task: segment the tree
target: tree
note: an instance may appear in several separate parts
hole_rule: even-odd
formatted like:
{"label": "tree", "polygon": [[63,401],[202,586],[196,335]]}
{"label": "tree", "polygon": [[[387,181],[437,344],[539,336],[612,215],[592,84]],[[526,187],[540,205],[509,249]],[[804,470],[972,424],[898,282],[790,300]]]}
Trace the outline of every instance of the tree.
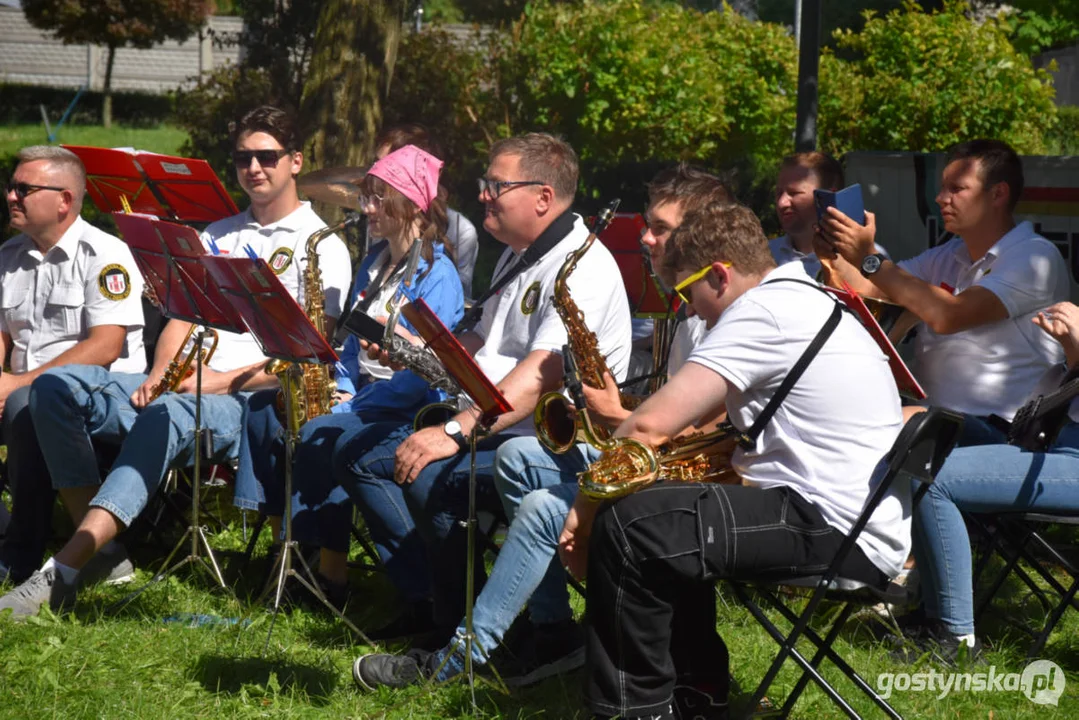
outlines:
{"label": "tree", "polygon": [[300,116],[307,122],[308,156],[315,168],[342,165],[359,165],[370,160],[375,136],[381,128],[383,103],[388,92],[401,34],[405,0],[325,0],[319,18],[313,52],[305,81]]}
{"label": "tree", "polygon": [[959,141],[980,137],[992,137],[1007,141],[1021,153],[1036,154],[1045,151],[1045,132],[1057,124],[1051,76],[1046,71],[1033,69],[1030,58],[1018,52],[1009,40],[1006,21],[993,15],[978,23],[968,17],[969,4],[956,0],[947,0],[941,12],[926,13],[912,0],[905,1],[903,9],[869,19],[862,32],[841,31],[835,34],[837,49],[853,59],[846,61],[827,53],[822,56],[820,122],[822,149],[838,155],[850,150],[939,151]]}
{"label": "tree", "polygon": [[116,49],[127,46],[145,49],[170,39],[184,41],[199,29],[213,8],[212,0],[22,0],[22,7],[29,22],[36,27],[51,32],[65,44],[99,44],[107,47],[107,60],[103,94],[102,116],[105,127],[111,127],[112,111],[111,83]]}

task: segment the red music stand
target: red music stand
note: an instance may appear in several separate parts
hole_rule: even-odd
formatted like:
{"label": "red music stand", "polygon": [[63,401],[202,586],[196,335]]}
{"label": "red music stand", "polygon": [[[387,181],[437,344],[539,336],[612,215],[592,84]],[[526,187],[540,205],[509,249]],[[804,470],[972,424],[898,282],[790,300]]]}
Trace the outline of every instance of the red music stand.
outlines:
{"label": "red music stand", "polygon": [[850,287],[846,282],[842,281],[845,288],[839,289],[825,286],[824,289],[838,298],[854,311],[889,360],[889,364],[899,391],[916,400],[924,400],[927,395],[900,356],[897,350],[867,306],[861,296]]}
{"label": "red music stand", "polygon": [[[197,233],[190,227],[159,220],[155,216],[114,213],[114,218],[140,269],[149,290],[165,317],[183,320],[199,326],[194,347],[203,348],[208,326],[224,331],[241,333],[246,330],[241,318],[217,290],[201,263],[207,257]],[[172,572],[187,564],[205,568],[223,589],[229,589],[199,521],[200,512],[199,495],[203,440],[202,418],[201,411],[203,352],[195,352],[196,383],[194,429],[194,472],[191,484],[192,507],[190,523],[181,539],[165,559],[159,571],[149,582],[120,601],[116,607],[123,606]],[[174,565],[168,564],[190,537],[190,552]]]}
{"label": "red music stand", "polygon": [[208,163],[203,160],[178,157],[146,152],[94,147],[63,145],[81,158],[86,169],[88,195],[101,212],[125,211],[122,198],[126,198],[131,211],[187,222],[210,222],[237,214],[239,210]]}
{"label": "red music stand", "polygon": [[113,216],[120,234],[131,250],[156,304],[162,309],[164,315],[222,330],[240,333],[247,332],[241,317],[212,280],[202,260],[208,256],[197,232],[188,226],[157,219],[153,216],[115,212]]}
{"label": "red music stand", "polygon": [[[267,263],[263,259],[234,258],[207,256],[202,262],[224,297],[236,310],[266,356],[287,362],[287,368],[278,375],[283,383],[285,426],[285,500],[284,515],[285,539],[273,569],[278,577],[275,585],[272,580],[261,595],[260,601],[274,588],[273,614],[266,642],[267,650],[287,580],[293,576],[365,643],[373,644],[368,637],[326,598],[292,534],[292,470],[294,450],[299,438],[299,420],[293,411],[293,397],[297,382],[302,375],[301,363],[332,364],[338,360],[337,354],[310,321],[305,312],[283,285]],[[298,559],[302,573],[292,564],[293,556]]]}
{"label": "red music stand", "polygon": [[[464,651],[466,673],[475,708],[475,676],[472,660],[472,650],[475,645],[486,658],[496,681],[492,685],[508,695],[508,690],[483,648],[476,645],[473,626],[475,537],[477,522],[475,495],[476,491],[476,447],[478,435],[486,432],[497,418],[513,409],[505,397],[483,372],[453,334],[422,299],[416,299],[402,308],[401,312],[413,325],[421,336],[442,362],[446,370],[480,410],[479,417],[469,436],[470,458],[470,471],[467,528],[465,634],[454,637],[454,651],[459,647]],[[452,649],[431,677],[435,678],[453,653]]]}
{"label": "red music stand", "polygon": [[645,220],[640,213],[618,213],[599,236],[599,240],[608,248],[614,257],[623,279],[632,314],[637,318],[666,318],[675,308],[669,296],[656,279],[649,266],[647,249],[643,247],[640,240],[646,228]]}

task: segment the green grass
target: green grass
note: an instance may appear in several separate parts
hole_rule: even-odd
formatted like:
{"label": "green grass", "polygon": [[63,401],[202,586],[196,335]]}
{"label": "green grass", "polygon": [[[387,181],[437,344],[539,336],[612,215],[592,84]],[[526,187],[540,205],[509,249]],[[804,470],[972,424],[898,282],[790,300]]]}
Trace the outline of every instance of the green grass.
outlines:
{"label": "green grass", "polygon": [[[133,147],[137,149],[166,154],[176,154],[188,136],[184,130],[165,125],[155,128],[134,128],[115,126],[109,129],[98,126],[63,125],[57,132],[56,144],[82,145],[104,147]],[[33,125],[16,125],[0,126],[0,158],[10,156],[26,145],[50,144],[43,124]]]}
{"label": "green grass", "polygon": [[[0,718],[460,718],[588,718],[581,701],[581,673],[551,679],[536,687],[507,696],[482,687],[477,693],[479,712],[473,715],[467,686],[460,684],[366,694],[356,688],[351,678],[351,661],[366,648],[354,645],[341,625],[312,612],[298,609],[279,615],[265,650],[271,614],[251,599],[259,584],[252,580],[229,581],[242,600],[211,589],[207,576],[182,570],[119,610],[109,610],[129,589],[97,587],[83,592],[74,614],[59,618],[47,613],[22,624],[0,617]],[[941,699],[930,693],[894,693],[892,703],[907,718],[1032,718],[1073,717],[1079,714],[1079,613],[1070,612],[1042,655],[1065,669],[1069,683],[1058,707],[1033,705],[1022,693],[955,692]],[[746,612],[727,595],[719,603],[719,628],[730,649],[732,675],[740,688],[733,699],[742,704],[775,655],[775,645]],[[914,671],[893,660],[866,632],[876,619],[855,620],[836,647],[872,684],[880,672]],[[349,616],[363,628],[375,627],[394,612],[394,594],[383,577],[356,569],[353,576],[354,600]],[[993,644],[985,658],[998,672],[1022,672],[1026,639],[992,623],[981,630]],[[243,539],[226,495],[218,492],[209,498],[208,508],[231,518],[228,528],[211,535],[211,542],[226,558],[242,548]],[[817,688],[810,687],[796,706],[793,717],[818,719],[840,717],[838,710]],[[238,619],[236,624],[190,627],[163,619],[185,612]],[[841,677],[837,683],[859,712],[872,719],[882,715]],[[146,547],[135,555],[142,583],[161,559],[156,551]],[[769,695],[780,702],[798,675],[788,666]],[[1006,604],[1015,611],[1030,611],[1023,595],[1013,585]],[[249,576],[266,571],[258,559]]]}

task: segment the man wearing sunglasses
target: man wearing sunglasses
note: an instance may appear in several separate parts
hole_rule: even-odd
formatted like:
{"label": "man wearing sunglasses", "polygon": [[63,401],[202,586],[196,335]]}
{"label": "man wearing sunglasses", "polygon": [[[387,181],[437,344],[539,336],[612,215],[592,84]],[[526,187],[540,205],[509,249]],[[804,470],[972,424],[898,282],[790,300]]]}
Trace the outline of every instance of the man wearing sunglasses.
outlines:
{"label": "man wearing sunglasses", "polygon": [[[474,623],[478,648],[473,651],[474,660],[482,665],[500,644],[518,615],[528,604],[527,631],[510,635],[527,641],[513,641],[508,653],[494,663],[502,678],[512,686],[528,685],[581,666],[584,661],[584,635],[572,616],[565,575],[556,555],[559,533],[577,491],[576,476],[598,457],[598,451],[583,442],[561,455],[550,452],[533,436],[512,438],[498,448],[494,466],[494,482],[510,528],[490,577],[476,601]],[[657,174],[648,188],[647,228],[642,239],[657,269],[661,267],[667,240],[686,214],[716,202],[728,202],[733,198],[719,179],[698,168],[680,165]],[[588,406],[594,420],[613,429],[629,414],[621,405],[615,378],[607,376],[605,390],[584,387]],[[410,681],[407,665],[418,656],[409,657],[375,656],[364,660],[360,677],[373,684],[399,685]],[[676,370],[703,333],[705,322],[695,317],[679,323],[671,347],[670,370]],[[449,645],[423,661],[427,669],[438,667],[453,648]],[[448,661],[437,679],[447,680],[460,670],[459,655]],[[683,695],[688,703],[701,697],[690,698],[688,689]],[[456,629],[464,633],[463,623]]]}
{"label": "man wearing sunglasses", "polygon": [[[813,574],[829,564],[856,520],[871,490],[874,471],[897,437],[901,423],[900,399],[885,356],[858,320],[808,278],[797,262],[776,267],[757,217],[749,209],[733,204],[716,204],[687,215],[668,243],[663,267],[710,330],[677,373],[618,427],[614,435],[657,447],[692,428],[697,419],[725,408],[733,425],[757,437],[733,453],[732,467],[744,482],[736,485],[663,482],[602,505],[579,493],[558,542],[561,560],[577,578],[587,576],[588,658],[585,699],[596,718],[685,718],[676,707],[684,674],[711,697],[707,706],[696,705],[692,717],[728,717],[729,666],[727,646],[716,632],[714,584],[718,578],[751,578],[778,571],[786,578]],[[880,506],[856,542],[841,575],[880,586],[900,570],[910,548],[909,487]],[[750,429],[817,337],[824,342],[757,435]]]}
{"label": "man wearing sunglasses", "polygon": [[[88,366],[66,368],[42,376],[31,389],[31,405],[34,423],[51,475],[78,529],[70,541],[30,579],[0,599],[0,609],[11,608],[16,616],[35,614],[46,601],[55,609],[74,605],[76,582],[86,583],[86,564],[115,566],[115,536],[137,518],[172,467],[189,466],[194,448],[195,376],[183,380],[175,393],[167,392],[150,403],[150,395],[186,338],[191,324],[173,319],[163,329],[149,374],[106,373]],[[243,255],[263,258],[302,305],[302,277],[307,237],[326,226],[297,194],[295,177],[303,165],[295,122],[287,113],[272,107],[260,107],[246,114],[233,128],[233,159],[239,183],[252,202],[247,212],[211,224],[202,235],[208,251],[218,254]],[[211,440],[202,446],[211,462],[231,462],[238,456],[243,406],[249,391],[277,386],[278,378],[263,371],[267,360],[251,335],[220,332],[216,351],[202,374],[201,424]],[[318,248],[325,297],[326,331],[330,336],[351,278],[350,258],[341,240],[334,236],[323,240]],[[119,446],[118,456],[104,482],[98,476],[91,440]]]}
{"label": "man wearing sunglasses", "polygon": [[0,549],[0,581],[26,579],[40,563],[50,531],[53,496],[28,409],[31,382],[48,369],[70,364],[88,364],[130,372],[142,372],[147,362],[143,346],[142,279],[126,244],[86,223],[79,215],[85,193],[85,170],[79,157],[60,147],[34,146],[19,151],[17,166],[7,185],[6,198],[12,228],[21,232],[0,247],[0,356],[11,354],[10,371],[0,374],[0,408],[4,441],[7,446],[7,474],[13,501],[13,518]]}

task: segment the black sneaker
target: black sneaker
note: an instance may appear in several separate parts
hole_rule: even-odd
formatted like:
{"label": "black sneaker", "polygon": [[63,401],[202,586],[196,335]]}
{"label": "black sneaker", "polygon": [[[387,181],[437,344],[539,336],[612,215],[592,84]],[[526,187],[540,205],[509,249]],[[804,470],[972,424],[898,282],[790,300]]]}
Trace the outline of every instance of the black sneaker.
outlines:
{"label": "black sneaker", "polygon": [[382,654],[370,654],[359,657],[353,664],[353,678],[360,687],[369,691],[375,691],[380,687],[401,688],[422,683],[431,677],[438,682],[446,682],[460,676],[464,669],[464,662],[461,656],[450,648],[445,648],[437,652],[429,652],[414,648],[404,655]]}
{"label": "black sneaker", "polygon": [[976,636],[972,645],[960,641],[959,637],[947,630],[940,622],[931,625],[921,636],[906,638],[906,643],[890,653],[894,658],[905,663],[913,663],[925,656],[942,664],[952,666],[959,666],[979,662],[982,649],[982,642]]}
{"label": "black sneaker", "polygon": [[[351,596],[349,583],[338,584],[331,581],[315,571],[315,578],[318,588],[334,608],[343,614]],[[301,585],[303,592],[300,602],[308,609],[315,612],[329,613],[328,609],[316,595]]]}
{"label": "black sneaker", "polygon": [[508,687],[521,687],[531,685],[549,677],[570,672],[583,666],[585,659],[585,640],[582,628],[572,619],[556,623],[535,625],[530,641],[503,656],[503,666],[495,666]]}
{"label": "black sneaker", "polygon": [[719,701],[711,694],[703,690],[685,685],[675,685],[673,692],[674,713],[678,720],[727,720],[729,716],[729,708],[726,701]]}

